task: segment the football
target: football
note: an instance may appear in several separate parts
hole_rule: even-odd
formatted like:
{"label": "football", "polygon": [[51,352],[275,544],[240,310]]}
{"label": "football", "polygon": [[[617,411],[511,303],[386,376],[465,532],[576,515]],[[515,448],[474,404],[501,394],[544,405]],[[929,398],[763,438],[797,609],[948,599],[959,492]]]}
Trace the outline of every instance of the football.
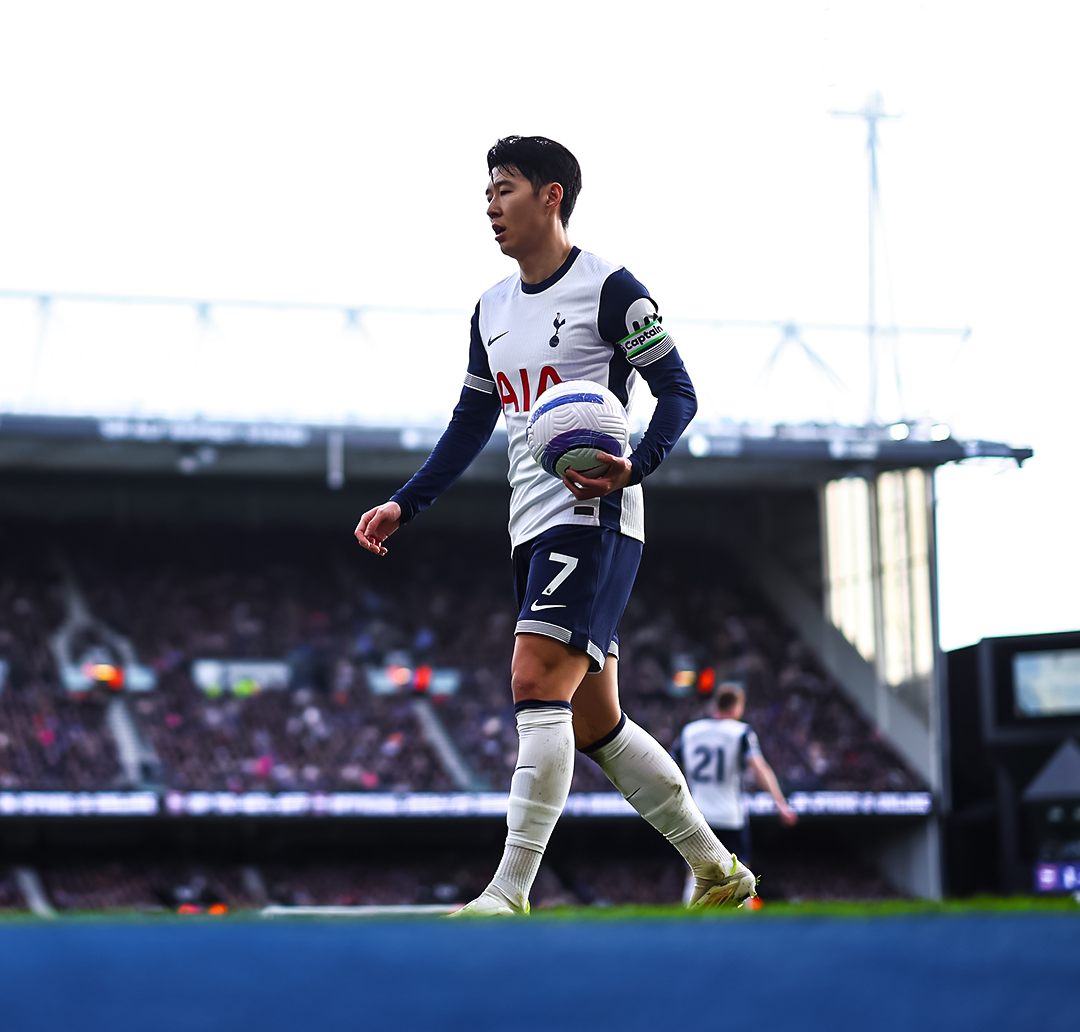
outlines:
{"label": "football", "polygon": [[567,470],[573,469],[589,479],[603,476],[609,468],[607,464],[597,461],[596,455],[599,450],[622,458],[629,444],[629,427],[626,411],[619,399],[607,388],[588,380],[569,380],[551,387],[539,398],[527,424],[527,442],[531,454],[546,472],[560,480]]}

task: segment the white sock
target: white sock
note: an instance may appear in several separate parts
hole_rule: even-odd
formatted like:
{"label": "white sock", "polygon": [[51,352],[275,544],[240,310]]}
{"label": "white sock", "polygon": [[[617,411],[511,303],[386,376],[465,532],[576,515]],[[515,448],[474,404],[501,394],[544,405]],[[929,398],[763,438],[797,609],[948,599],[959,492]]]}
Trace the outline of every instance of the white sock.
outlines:
{"label": "white sock", "polygon": [[615,786],[643,817],[678,849],[697,877],[712,882],[718,865],[725,873],[731,870],[731,855],[714,834],[692,798],[682,772],[671,756],[645,731],[624,715],[613,733],[601,740],[601,744],[588,747],[583,751],[598,764]]}
{"label": "white sock", "polygon": [[526,910],[530,890],[552,831],[564,807],[568,795],[574,767],[574,741],[571,708],[557,702],[521,708],[516,715],[519,737],[518,761],[512,778],[507,818],[508,831],[504,853],[497,871],[485,894],[499,896],[517,910]]}

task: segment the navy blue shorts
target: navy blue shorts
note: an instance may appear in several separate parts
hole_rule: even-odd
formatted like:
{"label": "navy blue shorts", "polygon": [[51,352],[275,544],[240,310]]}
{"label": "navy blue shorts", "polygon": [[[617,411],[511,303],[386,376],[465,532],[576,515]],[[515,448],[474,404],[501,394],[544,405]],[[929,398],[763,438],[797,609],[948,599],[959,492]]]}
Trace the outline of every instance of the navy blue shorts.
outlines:
{"label": "navy blue shorts", "polygon": [[627,604],[641,558],[642,542],[609,528],[568,525],[551,528],[513,550],[514,586],[520,615],[514,633],[531,633],[549,636],[589,654],[591,674],[602,670],[607,654],[618,656],[617,628]]}

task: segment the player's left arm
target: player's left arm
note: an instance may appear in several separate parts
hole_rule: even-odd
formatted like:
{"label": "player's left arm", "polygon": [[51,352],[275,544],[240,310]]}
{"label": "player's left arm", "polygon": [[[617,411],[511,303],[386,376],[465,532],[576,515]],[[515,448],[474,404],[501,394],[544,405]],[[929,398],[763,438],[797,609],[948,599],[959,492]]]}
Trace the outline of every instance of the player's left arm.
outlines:
{"label": "player's left arm", "polygon": [[597,498],[638,483],[655,470],[669,453],[697,411],[697,399],[691,380],[658,311],[658,307],[641,284],[623,268],[609,277],[602,290],[598,318],[598,332],[615,350],[614,362],[624,361],[633,366],[647,383],[657,403],[648,428],[630,457],[616,457],[604,452],[598,452],[598,459],[609,464],[609,472],[604,478],[588,479],[577,475],[564,477],[564,483],[578,499]]}
{"label": "player's left arm", "polygon": [[772,768],[764,759],[759,751],[756,755],[749,755],[746,760],[746,765],[753,773],[759,784],[769,792],[775,802],[782,822],[787,825],[794,825],[798,819],[797,815],[789,805],[780,788],[778,781]]}

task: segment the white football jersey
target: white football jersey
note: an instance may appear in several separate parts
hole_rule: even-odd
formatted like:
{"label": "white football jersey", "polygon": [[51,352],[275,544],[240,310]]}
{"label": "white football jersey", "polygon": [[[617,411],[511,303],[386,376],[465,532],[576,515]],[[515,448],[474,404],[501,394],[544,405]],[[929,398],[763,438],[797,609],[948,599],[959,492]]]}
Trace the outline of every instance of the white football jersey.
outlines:
{"label": "white football jersey", "polygon": [[673,343],[662,327],[657,308],[643,287],[624,269],[576,247],[558,272],[539,284],[525,284],[516,273],[487,290],[479,301],[476,324],[481,344],[473,343],[465,386],[499,396],[507,428],[512,492],[509,529],[514,547],[557,525],[607,526],[644,541],[644,510],[640,483],[601,499],[578,502],[561,481],[544,472],[529,452],[525,430],[531,410],[546,388],[569,379],[587,379],[609,388],[628,408],[637,376],[634,368],[652,364],[672,350]]}
{"label": "white football jersey", "polygon": [[749,758],[762,756],[757,737],[748,724],[732,719],[705,718],[686,725],[681,733],[676,749],[680,756],[692,796],[710,825],[719,828],[741,828],[745,820],[745,809],[741,781],[741,777]]}

